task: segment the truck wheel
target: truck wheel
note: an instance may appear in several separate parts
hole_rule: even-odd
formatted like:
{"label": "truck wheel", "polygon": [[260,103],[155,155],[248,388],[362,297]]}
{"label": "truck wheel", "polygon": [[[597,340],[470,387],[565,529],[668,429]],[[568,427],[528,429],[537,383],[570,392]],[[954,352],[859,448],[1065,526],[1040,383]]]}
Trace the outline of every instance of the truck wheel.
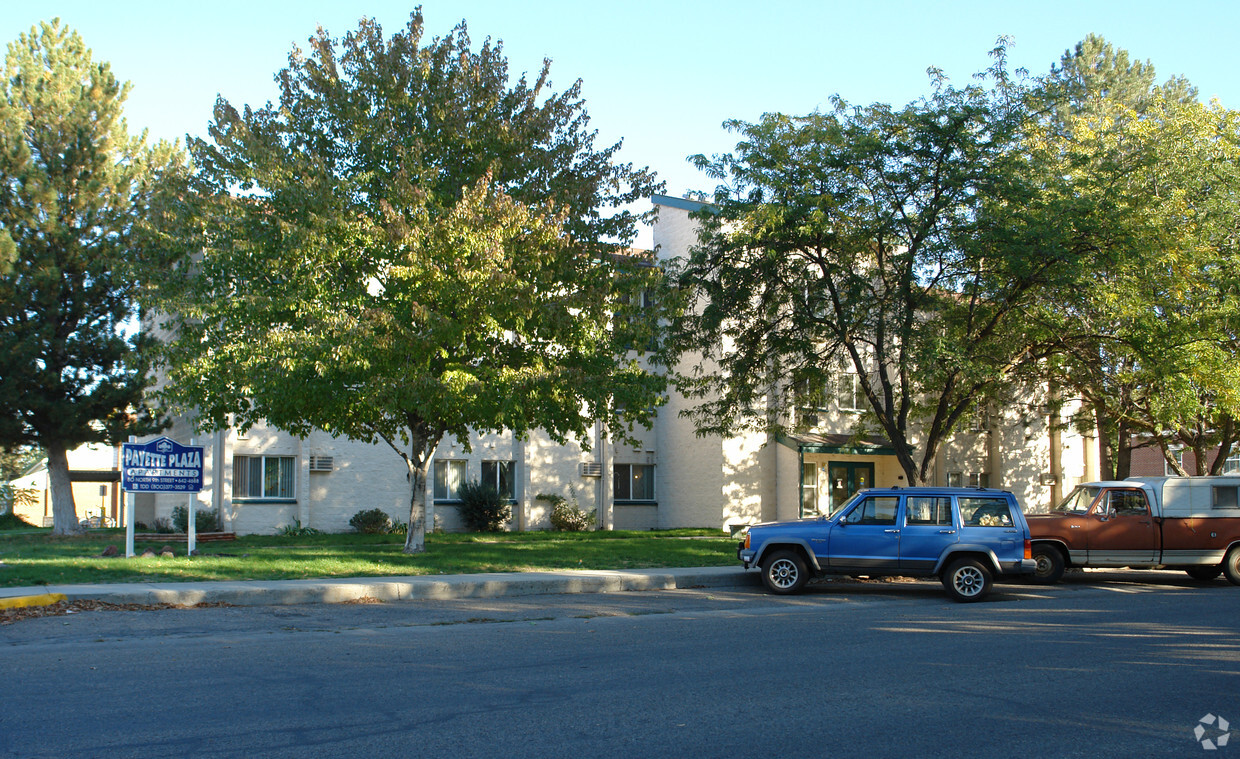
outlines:
{"label": "truck wheel", "polygon": [[1240,585],[1240,546],[1234,546],[1228,552],[1223,562],[1222,570],[1228,581],[1234,585]]}
{"label": "truck wheel", "polygon": [[977,560],[965,558],[951,563],[941,577],[941,581],[948,595],[954,600],[960,602],[973,602],[983,600],[989,593],[992,583],[992,573],[987,567]]}
{"label": "truck wheel", "polygon": [[792,594],[801,590],[810,577],[806,563],[797,551],[785,549],[776,551],[764,560],[762,566],[762,578],[769,591],[776,594]]}
{"label": "truck wheel", "polygon": [[1038,544],[1033,547],[1032,556],[1036,563],[1036,567],[1032,580],[1039,584],[1056,584],[1062,577],[1065,570],[1065,563],[1062,553],[1055,547],[1043,544]]}
{"label": "truck wheel", "polygon": [[1223,571],[1220,566],[1196,566],[1185,570],[1188,575],[1192,578],[1199,581],[1207,581],[1212,580],[1220,575]]}

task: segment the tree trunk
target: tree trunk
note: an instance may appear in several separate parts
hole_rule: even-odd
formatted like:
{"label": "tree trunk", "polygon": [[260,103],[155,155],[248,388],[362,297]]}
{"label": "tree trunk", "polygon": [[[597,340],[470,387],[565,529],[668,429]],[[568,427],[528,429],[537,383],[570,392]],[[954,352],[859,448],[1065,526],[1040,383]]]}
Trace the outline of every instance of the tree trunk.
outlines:
{"label": "tree trunk", "polygon": [[1131,433],[1129,427],[1122,423],[1118,425],[1116,441],[1117,453],[1115,460],[1114,480],[1123,480],[1131,475],[1131,460],[1132,456]]}
{"label": "tree trunk", "polygon": [[69,473],[66,448],[62,443],[56,442],[47,445],[48,474],[53,510],[53,534],[60,535],[76,534],[81,531],[77,516]]}
{"label": "tree trunk", "polygon": [[1220,440],[1215,459],[1211,465],[1209,474],[1218,476],[1222,474],[1226,464],[1226,460],[1230,457],[1235,441],[1236,428],[1235,420],[1228,416],[1224,416],[1220,437]]}
{"label": "tree trunk", "polygon": [[1112,437],[1113,431],[1111,421],[1103,408],[1095,403],[1094,408],[1098,437],[1099,473],[1101,480],[1114,480],[1116,472],[1113,454]]}
{"label": "tree trunk", "polygon": [[426,487],[428,464],[438,441],[431,441],[414,433],[412,437],[411,453],[405,459],[408,470],[408,479],[410,483],[410,510],[406,540],[403,552],[407,554],[425,553],[426,511]]}

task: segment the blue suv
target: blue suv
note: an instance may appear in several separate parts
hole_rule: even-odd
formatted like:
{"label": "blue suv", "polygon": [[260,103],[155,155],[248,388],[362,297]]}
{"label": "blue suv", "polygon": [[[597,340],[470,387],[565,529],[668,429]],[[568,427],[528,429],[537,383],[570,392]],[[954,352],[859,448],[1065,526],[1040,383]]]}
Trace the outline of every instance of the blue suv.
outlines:
{"label": "blue suv", "polygon": [[820,574],[938,576],[949,596],[960,602],[980,601],[988,595],[994,576],[1029,574],[1035,570],[1029,527],[1015,498],[1009,491],[989,489],[915,487],[865,490],[829,516],[750,526],[736,553],[746,568],[761,566],[763,582],[771,592],[781,594],[799,592],[810,578]]}

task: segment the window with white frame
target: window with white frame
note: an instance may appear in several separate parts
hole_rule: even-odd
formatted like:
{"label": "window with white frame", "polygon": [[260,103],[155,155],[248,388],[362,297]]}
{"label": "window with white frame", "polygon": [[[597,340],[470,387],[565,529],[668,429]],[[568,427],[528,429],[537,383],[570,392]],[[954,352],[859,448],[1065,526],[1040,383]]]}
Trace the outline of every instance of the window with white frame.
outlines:
{"label": "window with white frame", "polygon": [[[1174,449],[1169,452],[1182,469],[1183,467],[1183,463],[1184,449]],[[1169,462],[1164,459],[1164,474],[1168,476],[1174,476],[1178,474]]]}
{"label": "window with white frame", "polygon": [[292,499],[296,498],[295,483],[296,458],[291,456],[263,456],[233,455],[233,482],[232,491],[234,499]]}
{"label": "window with white frame", "polygon": [[460,492],[466,476],[466,462],[459,460],[436,459],[434,463],[434,477],[433,498],[437,501],[449,501],[460,500]]}
{"label": "window with white frame", "polygon": [[974,488],[986,488],[990,487],[990,482],[989,473],[983,472],[979,473],[975,472],[968,475],[968,486]]}
{"label": "window with white frame", "polygon": [[619,501],[654,501],[655,497],[654,482],[654,465],[624,464],[615,464],[613,470],[614,500]]}
{"label": "window with white frame", "polygon": [[481,484],[493,487],[500,496],[511,501],[515,498],[514,476],[515,472],[515,463],[511,461],[483,461],[481,467]]}
{"label": "window with white frame", "polygon": [[846,371],[837,375],[836,390],[836,399],[839,409],[843,411],[860,411],[864,410],[865,399],[862,391],[859,377],[855,372]]}
{"label": "window with white frame", "polygon": [[1221,474],[1230,475],[1240,474],[1240,452],[1234,452],[1225,461]]}

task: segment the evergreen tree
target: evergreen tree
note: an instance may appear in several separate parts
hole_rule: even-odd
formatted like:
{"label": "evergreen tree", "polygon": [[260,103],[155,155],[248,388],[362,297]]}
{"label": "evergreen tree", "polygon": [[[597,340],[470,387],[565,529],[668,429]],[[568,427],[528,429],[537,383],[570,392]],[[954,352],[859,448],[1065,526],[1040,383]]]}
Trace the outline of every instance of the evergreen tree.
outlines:
{"label": "evergreen tree", "polygon": [[0,107],[0,357],[0,446],[40,445],[47,453],[55,532],[61,535],[78,529],[66,453],[84,442],[114,441],[129,433],[145,431],[152,419],[142,406],[147,377],[139,351],[140,340],[127,334],[135,314],[135,261],[141,259],[141,227],[157,166],[176,166],[176,149],[162,144],[152,151],[129,135],[121,112],[129,86],[118,81],[106,63],[95,63],[80,36],[54,21],[40,25],[8,46]]}

